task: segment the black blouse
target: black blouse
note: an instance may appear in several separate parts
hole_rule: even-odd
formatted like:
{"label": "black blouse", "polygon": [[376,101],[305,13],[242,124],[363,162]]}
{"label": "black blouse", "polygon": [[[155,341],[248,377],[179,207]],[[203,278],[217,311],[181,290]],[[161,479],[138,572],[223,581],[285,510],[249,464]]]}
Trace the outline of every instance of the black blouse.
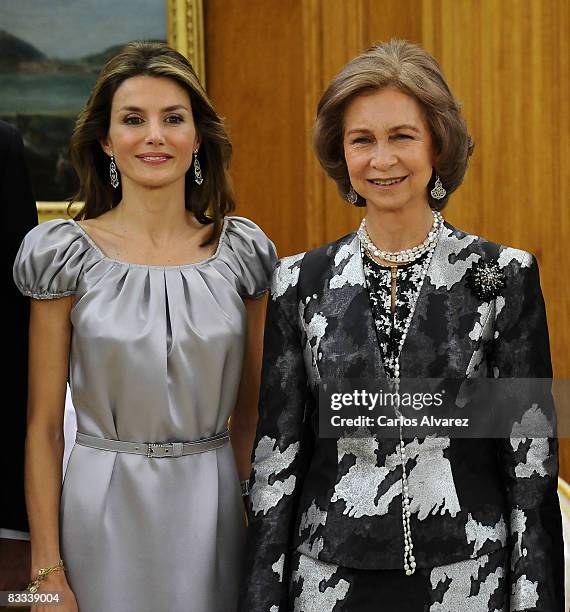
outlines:
{"label": "black blouse", "polygon": [[[411,263],[388,266],[381,265],[363,252],[362,256],[364,272],[379,345],[386,374],[394,378],[394,366],[399,356],[399,346],[405,330],[405,324],[412,311],[416,297],[421,285],[422,273],[427,253]],[[394,313],[391,308],[392,284],[392,274],[396,274],[396,296]]]}

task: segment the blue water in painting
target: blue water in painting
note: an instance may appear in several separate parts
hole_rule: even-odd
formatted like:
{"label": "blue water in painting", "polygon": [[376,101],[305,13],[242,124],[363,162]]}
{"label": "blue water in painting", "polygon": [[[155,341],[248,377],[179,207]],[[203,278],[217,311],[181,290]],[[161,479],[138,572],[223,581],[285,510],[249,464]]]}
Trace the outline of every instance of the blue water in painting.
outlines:
{"label": "blue water in painting", "polygon": [[67,114],[77,113],[84,107],[96,79],[97,74],[64,74],[52,73],[50,74],[0,74],[0,114],[25,113],[33,113],[44,114],[48,113]]}

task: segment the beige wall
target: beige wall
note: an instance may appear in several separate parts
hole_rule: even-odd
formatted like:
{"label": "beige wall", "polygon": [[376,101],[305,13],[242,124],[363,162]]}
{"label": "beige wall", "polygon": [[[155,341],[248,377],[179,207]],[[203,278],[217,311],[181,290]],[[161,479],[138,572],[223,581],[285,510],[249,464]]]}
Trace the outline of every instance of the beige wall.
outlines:
{"label": "beige wall", "polygon": [[[235,148],[234,174],[239,213],[256,219],[276,242],[282,256],[304,250],[353,231],[361,213],[341,201],[333,184],[325,178],[310,150],[310,131],[318,98],[329,80],[345,62],[371,44],[396,36],[419,42],[439,60],[457,97],[461,100],[476,149],[463,187],[454,195],[445,213],[448,220],[465,230],[496,241],[532,251],[538,258],[548,312],[555,376],[570,379],[570,259],[566,250],[570,242],[570,112],[570,3],[566,0],[331,0],[248,0],[246,11],[242,0],[207,0],[205,22],[208,90],[220,112],[227,118]],[[570,439],[560,444],[564,477],[570,481]]]}

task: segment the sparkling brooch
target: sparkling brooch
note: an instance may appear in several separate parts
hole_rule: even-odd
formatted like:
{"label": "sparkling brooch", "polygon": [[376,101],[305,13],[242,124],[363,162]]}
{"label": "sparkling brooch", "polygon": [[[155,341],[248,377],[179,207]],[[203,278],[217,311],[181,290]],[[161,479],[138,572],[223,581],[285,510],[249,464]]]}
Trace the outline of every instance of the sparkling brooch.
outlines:
{"label": "sparkling brooch", "polygon": [[486,301],[490,301],[498,296],[506,285],[506,278],[504,273],[499,267],[497,263],[479,262],[473,265],[467,272],[467,284],[478,298]]}

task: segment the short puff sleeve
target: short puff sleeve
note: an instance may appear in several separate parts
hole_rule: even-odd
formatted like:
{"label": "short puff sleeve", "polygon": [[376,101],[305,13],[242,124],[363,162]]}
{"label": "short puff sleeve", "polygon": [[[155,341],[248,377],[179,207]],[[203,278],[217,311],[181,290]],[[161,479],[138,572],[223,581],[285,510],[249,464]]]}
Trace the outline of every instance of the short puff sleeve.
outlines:
{"label": "short puff sleeve", "polygon": [[55,299],[75,294],[78,279],[82,271],[86,254],[90,248],[80,230],[70,221],[56,219],[42,223],[28,232],[21,244],[13,266],[13,276],[15,284],[23,294],[38,299]]}
{"label": "short puff sleeve", "polygon": [[274,244],[256,224],[248,219],[241,217],[234,216],[226,218],[225,233],[223,240],[227,248],[219,255],[232,270],[237,277],[239,294],[245,298],[257,298],[264,294],[269,288],[273,270],[277,261],[277,254]]}

